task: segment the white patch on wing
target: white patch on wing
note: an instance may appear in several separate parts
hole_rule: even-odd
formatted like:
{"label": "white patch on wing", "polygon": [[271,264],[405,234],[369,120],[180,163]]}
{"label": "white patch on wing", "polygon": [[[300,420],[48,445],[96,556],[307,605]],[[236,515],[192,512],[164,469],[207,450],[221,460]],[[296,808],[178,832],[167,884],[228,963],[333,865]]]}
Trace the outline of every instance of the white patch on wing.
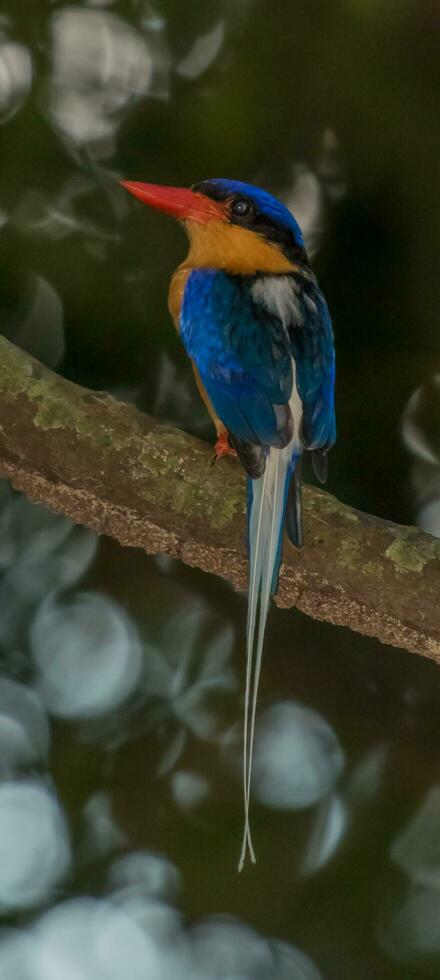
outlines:
{"label": "white patch on wing", "polygon": [[291,396],[288,403],[293,423],[292,428],[293,432],[292,437],[287,445],[280,450],[275,450],[282,453],[284,459],[290,460],[292,456],[303,452],[304,446],[302,436],[302,425],[303,409],[296,382],[296,366],[294,358],[292,358],[292,370],[293,380]]}
{"label": "white patch on wing", "polygon": [[251,288],[251,293],[254,301],[265,306],[269,313],[275,315],[279,318],[285,329],[291,324],[298,326],[302,326],[304,319],[300,306],[298,296],[298,288],[293,278],[287,275],[263,276],[258,278]]}
{"label": "white patch on wing", "polygon": [[293,384],[291,396],[289,400],[289,406],[291,411],[293,422],[293,436],[289,446],[290,453],[295,452],[301,452],[303,448],[303,444],[301,436],[302,421],[303,409],[296,382],[296,366],[295,361],[292,357]]}

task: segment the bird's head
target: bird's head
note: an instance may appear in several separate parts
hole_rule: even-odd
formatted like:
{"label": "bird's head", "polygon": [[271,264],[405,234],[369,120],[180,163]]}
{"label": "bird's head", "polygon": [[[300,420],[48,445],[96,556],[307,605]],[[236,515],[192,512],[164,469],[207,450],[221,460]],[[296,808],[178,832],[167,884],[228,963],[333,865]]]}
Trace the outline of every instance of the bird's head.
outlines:
{"label": "bird's head", "polygon": [[307,262],[303,238],[299,225],[289,210],[272,195],[247,183],[225,179],[208,179],[188,189],[126,181],[121,184],[136,197],[148,205],[171,215],[183,222],[190,240],[190,250],[184,266],[191,268],[218,268],[234,274],[252,275],[258,273],[278,274],[296,270]]}

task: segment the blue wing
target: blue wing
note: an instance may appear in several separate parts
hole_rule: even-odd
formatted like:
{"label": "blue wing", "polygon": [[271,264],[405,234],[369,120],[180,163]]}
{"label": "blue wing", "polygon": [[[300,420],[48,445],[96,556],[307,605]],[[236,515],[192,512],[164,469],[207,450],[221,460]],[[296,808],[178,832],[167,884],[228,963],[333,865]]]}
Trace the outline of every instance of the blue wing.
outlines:
{"label": "blue wing", "polygon": [[180,334],[188,353],[197,365],[202,382],[217,413],[228,430],[241,440],[257,445],[283,447],[291,437],[290,411],[288,405],[293,383],[292,360],[284,329],[280,321],[259,304],[253,302],[248,277],[232,276],[213,270],[194,270],[190,275],[186,285],[180,321]]}
{"label": "blue wing", "polygon": [[[217,270],[193,270],[187,281],[181,315],[181,336],[191,358],[196,362],[203,384],[216,411],[228,430],[235,436],[253,445],[283,447],[293,437],[289,403],[293,385],[293,358],[295,365],[296,383],[303,410],[302,439],[305,448],[328,450],[335,440],[334,389],[334,351],[331,321],[324,298],[312,276],[290,277],[292,292],[291,317],[277,315],[276,294],[276,277],[270,277],[270,302],[264,302],[264,288],[259,291],[260,300],[256,301],[252,292],[254,278],[229,275]],[[282,276],[280,285],[286,286],[286,277]]]}

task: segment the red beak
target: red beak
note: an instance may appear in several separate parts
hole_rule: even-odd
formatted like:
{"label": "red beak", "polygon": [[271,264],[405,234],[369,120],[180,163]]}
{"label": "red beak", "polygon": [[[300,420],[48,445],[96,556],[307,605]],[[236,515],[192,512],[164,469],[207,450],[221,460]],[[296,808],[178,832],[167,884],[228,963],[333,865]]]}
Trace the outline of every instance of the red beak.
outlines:
{"label": "red beak", "polygon": [[182,220],[189,219],[201,223],[206,223],[213,219],[226,220],[225,204],[213,200],[205,195],[186,188],[172,187],[129,181],[120,181],[121,185],[141,201],[146,204]]}

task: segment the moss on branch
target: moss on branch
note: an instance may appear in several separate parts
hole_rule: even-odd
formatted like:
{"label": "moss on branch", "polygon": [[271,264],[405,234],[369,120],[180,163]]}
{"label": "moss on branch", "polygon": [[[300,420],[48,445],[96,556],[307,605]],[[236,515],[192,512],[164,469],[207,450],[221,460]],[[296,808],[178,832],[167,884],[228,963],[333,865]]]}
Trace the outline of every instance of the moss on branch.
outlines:
{"label": "moss on branch", "polygon": [[[238,465],[229,458],[212,466],[213,448],[175,428],[158,424],[155,420],[101,392],[89,391],[58,376],[0,337],[0,474],[33,499],[127,545],[142,547],[149,553],[165,553],[229,579],[237,588],[246,586],[247,566],[244,541],[245,481]],[[313,617],[341,625],[440,661],[440,542],[415,528],[403,527],[357,511],[322,490],[306,486],[304,496],[305,547],[300,551],[286,545],[277,603],[286,607],[295,605]]]}

